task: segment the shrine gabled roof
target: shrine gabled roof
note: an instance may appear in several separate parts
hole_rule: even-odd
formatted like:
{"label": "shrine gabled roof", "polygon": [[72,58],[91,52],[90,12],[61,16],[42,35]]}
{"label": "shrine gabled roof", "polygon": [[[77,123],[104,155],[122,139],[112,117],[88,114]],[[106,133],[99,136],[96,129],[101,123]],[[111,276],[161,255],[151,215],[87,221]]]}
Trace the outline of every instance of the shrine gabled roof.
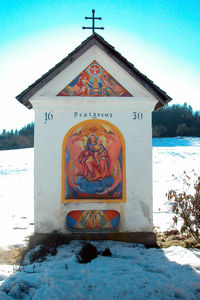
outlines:
{"label": "shrine gabled roof", "polygon": [[147,77],[134,67],[134,65],[130,62],[118,52],[116,51],[114,47],[104,40],[101,36],[96,33],[90,36],[84,41],[73,51],[66,57],[41,77],[15,98],[29,109],[31,109],[33,104],[28,100],[44,86],[72,63],[91,47],[94,45],[96,45],[101,49],[117,63],[148,91],[158,100],[155,109],[156,111],[173,99],[170,97]]}

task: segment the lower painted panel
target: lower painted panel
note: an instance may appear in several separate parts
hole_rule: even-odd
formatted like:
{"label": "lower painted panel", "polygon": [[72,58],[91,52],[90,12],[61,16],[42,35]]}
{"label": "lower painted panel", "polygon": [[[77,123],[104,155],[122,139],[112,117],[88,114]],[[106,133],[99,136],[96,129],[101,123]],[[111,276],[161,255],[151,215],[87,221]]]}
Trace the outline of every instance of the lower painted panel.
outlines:
{"label": "lower painted panel", "polygon": [[78,210],[74,211],[71,211],[67,216],[67,225],[69,228],[76,229],[113,229],[117,227],[119,225],[120,215],[117,211],[113,210]]}

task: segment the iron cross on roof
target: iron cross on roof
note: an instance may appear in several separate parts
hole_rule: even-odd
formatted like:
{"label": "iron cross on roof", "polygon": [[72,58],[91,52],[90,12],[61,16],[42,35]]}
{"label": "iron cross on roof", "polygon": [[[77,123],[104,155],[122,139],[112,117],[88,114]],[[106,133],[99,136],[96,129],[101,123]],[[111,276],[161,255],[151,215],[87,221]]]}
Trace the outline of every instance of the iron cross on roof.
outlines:
{"label": "iron cross on roof", "polygon": [[103,30],[105,28],[103,27],[95,27],[95,19],[102,20],[102,18],[100,17],[95,17],[95,11],[93,8],[92,13],[92,17],[85,17],[85,19],[92,19],[92,27],[82,27],[82,29],[92,29],[94,35],[94,31],[95,29],[99,29]]}

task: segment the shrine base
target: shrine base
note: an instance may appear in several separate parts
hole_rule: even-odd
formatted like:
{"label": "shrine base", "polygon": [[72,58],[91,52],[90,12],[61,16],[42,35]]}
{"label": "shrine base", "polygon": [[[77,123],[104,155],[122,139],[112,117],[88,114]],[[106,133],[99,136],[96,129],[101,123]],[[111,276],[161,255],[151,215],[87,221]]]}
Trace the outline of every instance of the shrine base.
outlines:
{"label": "shrine base", "polygon": [[155,233],[151,232],[123,232],[125,233],[117,232],[113,232],[109,233],[75,233],[71,234],[55,233],[34,233],[34,235],[29,238],[29,247],[32,248],[37,245],[40,244],[46,244],[47,242],[48,241],[52,239],[52,235],[57,236],[57,240],[62,241],[62,244],[68,243],[72,240],[84,240],[91,241],[108,240],[126,242],[130,243],[143,244],[147,247],[150,248],[157,247],[156,238],[156,237]]}

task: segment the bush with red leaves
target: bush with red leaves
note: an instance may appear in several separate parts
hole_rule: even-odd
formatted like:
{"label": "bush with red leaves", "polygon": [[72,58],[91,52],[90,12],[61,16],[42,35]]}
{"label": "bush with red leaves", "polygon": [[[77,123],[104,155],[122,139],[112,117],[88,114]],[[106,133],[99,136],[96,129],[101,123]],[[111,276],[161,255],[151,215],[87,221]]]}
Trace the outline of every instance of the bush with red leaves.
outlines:
{"label": "bush with red leaves", "polygon": [[194,193],[192,194],[187,191],[189,189],[191,189],[191,183],[190,185],[191,178],[184,172],[183,184],[186,189],[187,190],[182,192],[178,192],[175,190],[170,190],[167,195],[168,196],[168,200],[172,201],[172,205],[171,210],[175,215],[173,218],[174,224],[178,224],[177,223],[180,218],[182,221],[181,229],[181,233],[189,233],[195,238],[198,243],[200,243],[200,176],[198,177],[193,185],[194,189]]}

